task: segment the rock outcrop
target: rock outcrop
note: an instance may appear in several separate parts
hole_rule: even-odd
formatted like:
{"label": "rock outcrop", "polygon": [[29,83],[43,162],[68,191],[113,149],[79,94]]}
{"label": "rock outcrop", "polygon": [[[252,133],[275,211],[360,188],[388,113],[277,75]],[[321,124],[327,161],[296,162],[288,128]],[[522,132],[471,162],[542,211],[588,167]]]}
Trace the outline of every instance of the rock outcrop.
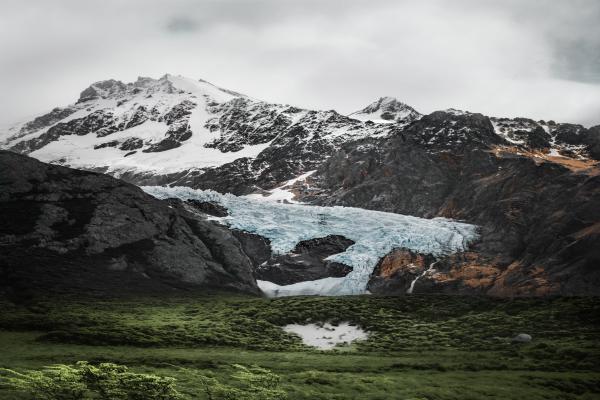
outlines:
{"label": "rock outcrop", "polygon": [[160,293],[187,290],[230,290],[258,294],[257,286],[252,274],[252,265],[235,236],[227,229],[186,210],[183,204],[177,205],[151,197],[135,186],[105,175],[46,164],[22,155],[4,151],[0,153],[0,292],[16,296],[25,296],[38,293],[71,291],[112,295],[124,295],[134,293]]}
{"label": "rock outcrop", "polygon": [[353,268],[341,263],[325,260],[329,256],[343,252],[355,242],[339,235],[331,235],[324,237],[300,241],[291,252],[284,254],[277,254],[272,252],[269,240],[259,235],[242,231],[234,230],[235,235],[241,243],[244,251],[253,262],[256,279],[284,285],[330,277],[341,277],[348,274]]}
{"label": "rock outcrop", "polygon": [[427,270],[434,259],[431,255],[416,253],[408,249],[396,249],[391,252],[382,258],[375,268],[367,288],[372,294],[399,295],[405,295],[411,288],[411,284],[417,280]]}
{"label": "rock outcrop", "polygon": [[306,281],[310,281],[330,277],[342,277],[348,274],[353,268],[342,263],[326,260],[328,256],[343,252],[355,242],[340,235],[330,235],[325,237],[300,241],[290,253],[279,255],[274,255],[268,260],[257,266],[255,270],[256,279],[272,282],[281,285],[286,285]]}
{"label": "rock outcrop", "polygon": [[436,273],[420,279],[414,292],[425,291],[511,296],[565,294],[599,294],[600,283],[600,167],[592,160],[548,156],[543,153],[515,149],[504,144],[502,137],[494,134],[494,128],[487,117],[475,114],[457,115],[449,113],[434,113],[397,132],[394,138],[362,141],[347,145],[323,164],[311,178],[311,186],[302,200],[324,205],[344,205],[428,217],[443,216],[481,225],[481,240],[473,246],[472,253],[453,256],[436,263]]}

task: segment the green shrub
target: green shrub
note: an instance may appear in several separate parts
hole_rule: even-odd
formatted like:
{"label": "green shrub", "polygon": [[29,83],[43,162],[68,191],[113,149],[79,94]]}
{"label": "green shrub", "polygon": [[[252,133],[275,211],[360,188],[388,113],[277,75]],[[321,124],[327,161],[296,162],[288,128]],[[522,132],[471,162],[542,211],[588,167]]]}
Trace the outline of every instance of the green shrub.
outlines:
{"label": "green shrub", "polygon": [[15,391],[29,393],[31,397],[37,400],[74,400],[91,399],[86,385],[81,379],[81,375],[78,369],[65,365],[56,365],[47,368],[41,371],[28,371],[21,373],[7,369],[0,369],[3,375],[1,380],[2,386],[9,388]]}
{"label": "green shrub", "polygon": [[1,381],[2,385],[12,390],[29,394],[34,400],[82,400],[95,399],[118,400],[178,400],[183,398],[175,389],[175,379],[147,374],[141,374],[130,372],[127,367],[115,364],[105,363],[93,366],[85,362],[79,362],[73,366],[67,365],[55,365],[47,367],[40,371],[29,371],[21,372],[5,369],[0,370],[3,374]]}
{"label": "green shrub", "polygon": [[269,370],[256,366],[247,367],[235,364],[236,372],[230,376],[234,381],[235,386],[226,385],[213,378],[203,376],[199,376],[201,384],[209,400],[283,400],[287,399],[287,393],[279,388],[280,381],[280,377]]}
{"label": "green shrub", "polygon": [[[40,371],[31,371],[19,372],[7,369],[0,369],[0,383],[2,387],[25,394],[36,400],[90,400],[94,399],[111,400],[182,400],[190,398],[176,391],[176,378],[130,372],[126,366],[109,363],[102,363],[96,366],[83,361],[72,365],[55,365],[47,367]],[[281,378],[269,370],[256,366],[247,367],[235,364],[235,371],[231,376],[232,386],[223,383],[214,378],[198,374],[194,370],[182,369],[193,374],[209,400],[287,400],[287,394],[279,388]]]}

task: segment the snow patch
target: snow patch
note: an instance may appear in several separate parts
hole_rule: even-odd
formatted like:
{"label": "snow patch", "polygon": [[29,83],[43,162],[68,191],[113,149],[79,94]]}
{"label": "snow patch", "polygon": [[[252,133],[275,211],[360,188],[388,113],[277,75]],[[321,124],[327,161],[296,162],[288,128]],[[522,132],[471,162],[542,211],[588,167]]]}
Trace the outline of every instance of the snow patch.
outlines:
{"label": "snow patch", "polygon": [[341,344],[349,344],[357,340],[364,340],[368,338],[368,334],[362,329],[347,322],[343,322],[336,326],[326,323],[321,325],[313,324],[307,324],[303,325],[297,324],[290,324],[283,327],[284,331],[295,334],[301,337],[304,344],[323,350],[330,350]]}

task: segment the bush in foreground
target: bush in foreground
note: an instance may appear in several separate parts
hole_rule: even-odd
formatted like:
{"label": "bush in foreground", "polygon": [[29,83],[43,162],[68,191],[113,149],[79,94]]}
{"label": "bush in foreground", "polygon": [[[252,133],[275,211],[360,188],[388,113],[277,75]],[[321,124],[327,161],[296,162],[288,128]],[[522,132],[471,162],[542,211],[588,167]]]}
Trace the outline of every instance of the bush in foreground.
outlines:
{"label": "bush in foreground", "polygon": [[[53,365],[38,371],[32,370],[21,372],[8,369],[0,369],[0,384],[4,387],[36,400],[90,400],[94,399],[113,400],[186,400],[190,398],[176,390],[176,378],[131,372],[126,366],[109,363],[103,363],[95,366],[83,361],[72,365]],[[249,367],[234,365],[236,371],[231,377],[235,386],[226,385],[216,379],[194,373],[208,400],[285,400],[287,397],[285,392],[279,389],[280,377],[266,369],[255,366]]]}

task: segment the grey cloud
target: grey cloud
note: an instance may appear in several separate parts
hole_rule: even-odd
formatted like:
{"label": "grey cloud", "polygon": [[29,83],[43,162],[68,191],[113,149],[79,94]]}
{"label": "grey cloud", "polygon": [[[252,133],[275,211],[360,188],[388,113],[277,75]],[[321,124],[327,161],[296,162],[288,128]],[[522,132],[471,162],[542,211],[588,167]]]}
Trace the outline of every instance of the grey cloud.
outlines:
{"label": "grey cloud", "polygon": [[384,95],[396,96],[424,112],[455,106],[492,115],[524,116],[587,124],[600,124],[600,2],[596,0],[557,1],[553,0],[301,0],[92,0],[88,1],[72,0],[3,0],[0,9],[0,124],[74,101],[81,90],[94,81],[111,78],[129,81],[140,75],[157,77],[167,72],[201,79],[266,100],[314,108],[336,109],[347,114]]}
{"label": "grey cloud", "polygon": [[178,33],[182,33],[195,31],[199,28],[199,24],[195,21],[189,18],[183,17],[177,17],[179,18],[174,18],[169,21],[166,26],[167,30],[171,32]]}
{"label": "grey cloud", "polygon": [[561,78],[575,81],[593,83],[600,83],[600,40],[596,43],[591,42],[580,39],[566,42],[557,43],[555,49],[556,53],[553,65],[553,70],[556,75]]}
{"label": "grey cloud", "polygon": [[525,1],[511,0],[505,10],[509,10],[511,19],[520,25],[527,27],[531,35],[543,35],[551,48],[552,52],[551,67],[551,73],[558,78],[581,82],[600,83],[600,1],[588,0],[555,1],[545,0],[539,0]]}

